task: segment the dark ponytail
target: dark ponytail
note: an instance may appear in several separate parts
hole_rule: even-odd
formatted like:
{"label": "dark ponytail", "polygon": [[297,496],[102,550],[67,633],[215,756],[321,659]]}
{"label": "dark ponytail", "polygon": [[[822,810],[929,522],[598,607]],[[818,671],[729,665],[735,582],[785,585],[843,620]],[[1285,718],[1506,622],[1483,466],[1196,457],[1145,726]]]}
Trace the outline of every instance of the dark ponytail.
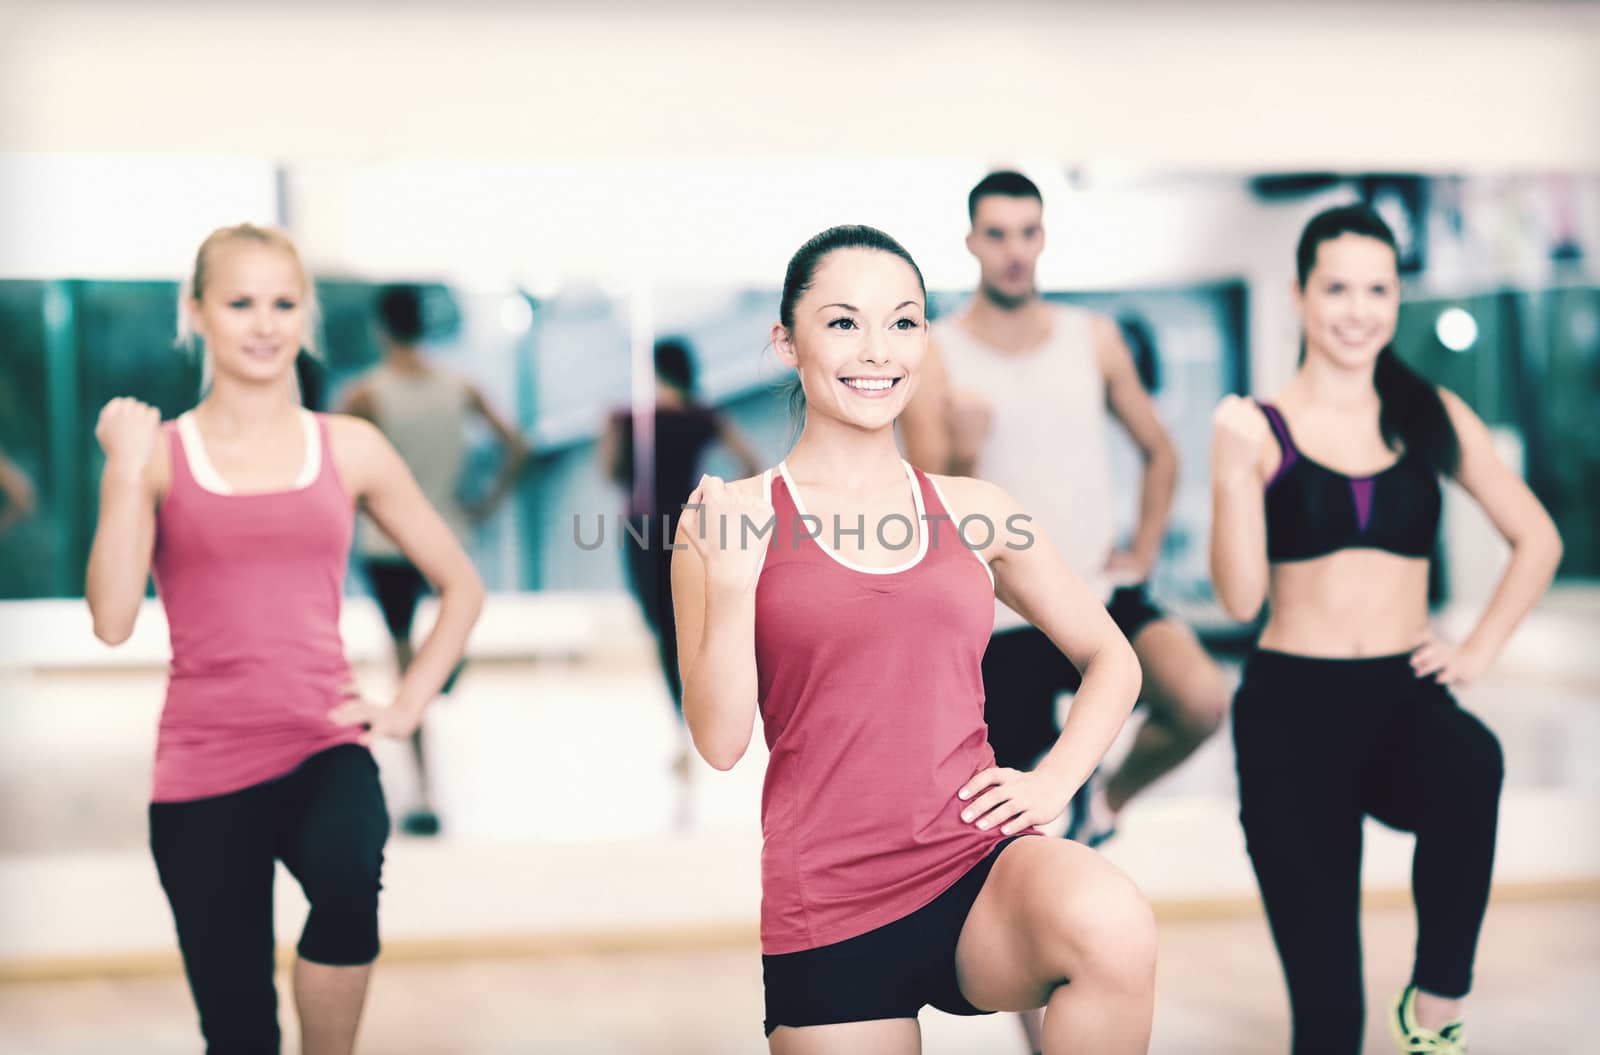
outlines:
{"label": "dark ponytail", "polygon": [[[1381,351],[1375,364],[1373,380],[1380,402],[1380,431],[1387,447],[1417,453],[1438,472],[1453,476],[1459,464],[1459,441],[1437,388],[1400,359],[1391,344]],[[1302,233],[1297,249],[1297,277],[1302,291],[1313,270],[1320,245],[1349,233],[1378,240],[1397,252],[1397,244],[1391,229],[1373,209],[1359,204],[1330,208],[1313,217]]]}

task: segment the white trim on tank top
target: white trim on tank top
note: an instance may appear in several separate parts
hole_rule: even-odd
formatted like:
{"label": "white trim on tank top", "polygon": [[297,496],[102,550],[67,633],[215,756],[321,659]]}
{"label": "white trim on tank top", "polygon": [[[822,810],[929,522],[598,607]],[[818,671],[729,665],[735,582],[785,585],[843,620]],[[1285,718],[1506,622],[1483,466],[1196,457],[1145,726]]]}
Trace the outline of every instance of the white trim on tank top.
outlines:
{"label": "white trim on tank top", "polygon": [[[202,490],[218,495],[234,496],[239,494],[218,472],[208,457],[192,410],[181,414],[176,423],[191,477]],[[295,481],[286,489],[244,493],[246,497],[256,494],[281,494],[305,489],[315,481],[320,471],[322,454],[320,436],[315,415],[302,407],[298,412],[302,426],[306,452],[303,465]]]}
{"label": "white trim on tank top", "polygon": [[945,495],[936,478],[930,474],[928,479],[957,532],[958,542],[976,558],[986,573],[991,583],[992,588],[996,585],[994,573],[990,564],[977,549],[967,546],[959,530],[961,519],[955,511]]}
{"label": "white trim on tank top", "polygon": [[[917,553],[908,562],[885,568],[870,567],[858,564],[844,557],[822,543],[820,536],[811,540],[824,553],[842,566],[864,574],[895,574],[910,570],[920,563],[928,550],[928,535],[925,506],[921,486],[910,463],[902,459],[901,464],[911,485],[918,524],[912,525],[917,529],[919,540]],[[788,471],[786,459],[776,466],[787,487],[791,501],[802,516],[811,516],[805,506],[799,490]]]}

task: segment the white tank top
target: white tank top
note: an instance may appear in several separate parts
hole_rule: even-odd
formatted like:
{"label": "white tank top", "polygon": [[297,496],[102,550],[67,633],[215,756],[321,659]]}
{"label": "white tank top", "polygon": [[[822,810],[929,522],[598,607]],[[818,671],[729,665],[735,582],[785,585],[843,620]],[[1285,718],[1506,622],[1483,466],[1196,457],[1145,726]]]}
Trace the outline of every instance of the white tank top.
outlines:
{"label": "white tank top", "polygon": [[[412,472],[422,492],[463,544],[469,537],[469,521],[461,506],[458,492],[466,453],[465,424],[471,409],[468,382],[443,371],[412,375],[381,364],[369,376],[368,385],[376,423]],[[366,516],[360,517],[356,549],[365,556],[384,558],[401,556],[398,547]]]}
{"label": "white tank top", "polygon": [[[962,328],[957,315],[936,323],[932,332],[939,353],[947,369],[951,387],[978,393],[991,405],[991,424],[973,473],[1001,487],[1016,499],[1062,554],[1068,564],[1104,602],[1110,598],[1111,584],[1103,569],[1114,543],[1105,381],[1096,356],[1092,313],[1080,308],[1052,305],[1055,316],[1048,339],[1038,348],[1011,355],[988,346]],[[1027,621],[997,600],[995,630],[1013,629]]]}

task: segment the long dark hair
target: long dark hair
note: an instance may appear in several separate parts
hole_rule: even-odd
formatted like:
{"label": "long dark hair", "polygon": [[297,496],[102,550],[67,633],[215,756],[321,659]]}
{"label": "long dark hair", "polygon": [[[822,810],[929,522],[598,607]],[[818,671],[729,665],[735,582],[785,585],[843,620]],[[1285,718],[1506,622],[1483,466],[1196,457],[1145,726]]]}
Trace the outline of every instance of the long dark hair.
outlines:
{"label": "long dark hair", "polygon": [[[794,327],[794,310],[798,301],[810,287],[817,269],[825,257],[838,250],[862,248],[888,253],[905,261],[916,275],[926,304],[926,285],[921,272],[911,255],[899,242],[881,230],[866,225],[840,225],[825,230],[809,239],[795,252],[787,266],[780,302],[780,322],[792,335]],[[797,375],[791,382],[788,393],[791,417],[797,434],[804,421],[806,404],[803,389]]]}
{"label": "long dark hair", "polygon": [[[1376,361],[1373,380],[1380,402],[1380,431],[1387,447],[1418,453],[1438,472],[1453,476],[1459,464],[1459,441],[1436,386],[1401,361],[1391,343],[1383,348]],[[1303,231],[1296,251],[1297,275],[1300,288],[1304,290],[1322,244],[1348,233],[1381,241],[1398,255],[1396,237],[1377,212],[1364,205],[1356,204],[1327,209],[1311,219]],[[1302,343],[1301,362],[1306,354]]]}

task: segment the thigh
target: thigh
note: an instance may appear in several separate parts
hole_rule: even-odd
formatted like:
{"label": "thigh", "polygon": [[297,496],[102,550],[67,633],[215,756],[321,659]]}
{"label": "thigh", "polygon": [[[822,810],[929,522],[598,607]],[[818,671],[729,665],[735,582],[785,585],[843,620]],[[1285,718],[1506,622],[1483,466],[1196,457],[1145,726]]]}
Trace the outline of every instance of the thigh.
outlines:
{"label": "thigh", "polygon": [[1159,618],[1145,623],[1130,639],[1140,663],[1143,675],[1141,699],[1151,711],[1169,721],[1215,727],[1226,711],[1227,689],[1222,672],[1187,626],[1172,619]]}
{"label": "thigh", "polygon": [[223,796],[189,802],[150,805],[151,846],[159,878],[172,910],[185,969],[207,1036],[224,1043],[230,1030],[254,1037],[276,1037],[276,998],[273,984],[275,941],[273,903],[275,817],[274,786],[269,783]]}
{"label": "thigh", "polygon": [[1359,758],[1348,728],[1308,723],[1304,711],[1318,711],[1320,704],[1308,687],[1295,696],[1285,684],[1266,684],[1248,675],[1235,703],[1234,735],[1240,799],[1240,816],[1248,853],[1279,954],[1297,1005],[1316,991],[1329,1006],[1360,1005],[1361,982],[1359,921],[1363,815],[1359,791]]}
{"label": "thigh", "polygon": [[1043,1006],[1053,989],[1121,945],[1128,947],[1154,941],[1154,926],[1148,902],[1128,878],[1101,855],[1076,842],[1031,835],[1014,841],[1001,852],[971,908],[957,944],[956,969],[962,995],[976,1008],[997,1011],[1019,1011]]}
{"label": "thigh", "polygon": [[1055,714],[1057,697],[1064,691],[1074,691],[1082,681],[1074,668],[1044,634],[1033,627],[994,635],[981,661],[985,696],[985,719],[998,765],[1022,769],[1030,768],[1040,753],[1050,748],[1059,732]]}
{"label": "thigh", "polygon": [[847,1026],[869,1026],[899,1020],[913,1024],[923,1002],[919,969],[927,958],[916,944],[916,926],[901,919],[860,935],[813,949],[762,957],[766,1033],[775,1041],[773,1050],[798,1051],[824,1050],[810,1046],[818,1042],[793,1038],[853,1035]]}
{"label": "thigh", "polygon": [[919,1024],[915,1018],[891,1019],[834,1024],[800,1028],[780,1027],[769,1036],[769,1051],[774,1055],[920,1055],[922,1049]]}
{"label": "thigh", "polygon": [[178,803],[153,803],[149,808],[151,846],[161,884],[172,906],[181,939],[211,937],[210,931],[225,928],[257,950],[264,944],[270,954],[272,939],[271,919],[276,823],[272,785],[268,784],[217,797]]}
{"label": "thigh", "polygon": [[300,883],[313,907],[325,897],[377,900],[385,845],[391,827],[375,762],[367,748],[347,743],[324,751],[312,757],[286,779],[287,802],[277,853]]}
{"label": "thigh", "polygon": [[1498,739],[1476,716],[1460,707],[1447,689],[1430,680],[1403,687],[1386,737],[1363,770],[1363,796],[1365,809],[1389,827],[1420,834],[1431,827],[1460,823],[1473,827],[1493,829],[1503,775],[1503,757]]}

